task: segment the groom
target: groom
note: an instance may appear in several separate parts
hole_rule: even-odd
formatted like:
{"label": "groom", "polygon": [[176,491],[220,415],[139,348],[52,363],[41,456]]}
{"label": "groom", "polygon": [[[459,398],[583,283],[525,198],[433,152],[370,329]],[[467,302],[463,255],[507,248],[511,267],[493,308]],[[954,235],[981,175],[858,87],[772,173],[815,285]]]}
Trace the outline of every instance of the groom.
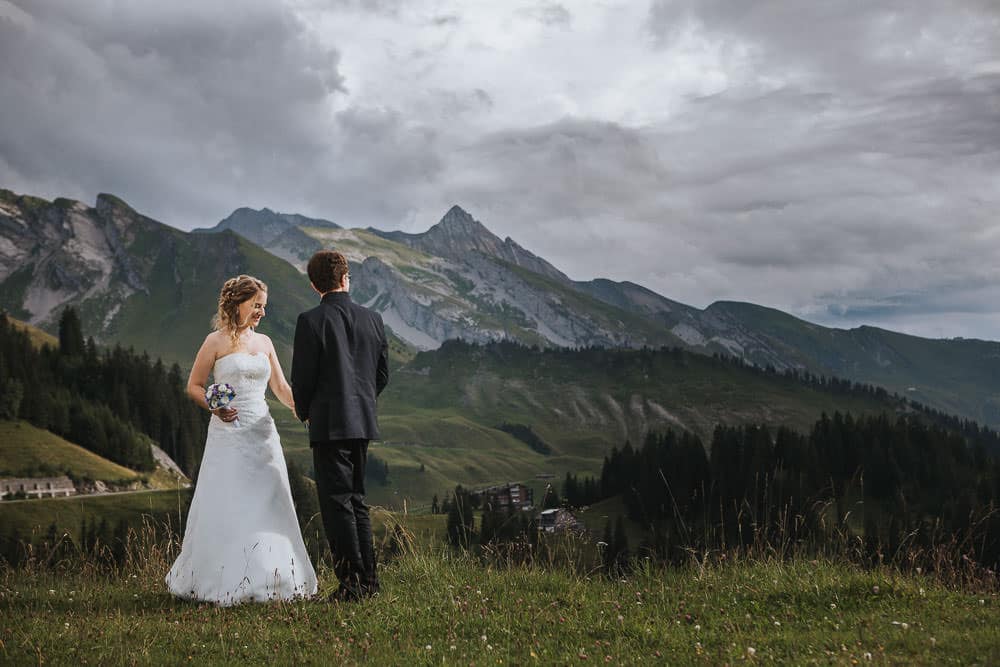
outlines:
{"label": "groom", "polygon": [[320,305],[299,315],[295,331],[291,378],[296,414],[308,427],[323,523],[333,556],[335,572],[341,585],[330,598],[336,600],[357,600],[376,594],[379,588],[369,513],[364,497],[364,479],[369,440],[379,438],[376,411],[376,398],[388,383],[387,342],[380,314],[351,301],[349,294],[350,278],[347,260],[340,252],[321,250],[314,254],[307,265],[307,273],[313,289],[321,295]]}

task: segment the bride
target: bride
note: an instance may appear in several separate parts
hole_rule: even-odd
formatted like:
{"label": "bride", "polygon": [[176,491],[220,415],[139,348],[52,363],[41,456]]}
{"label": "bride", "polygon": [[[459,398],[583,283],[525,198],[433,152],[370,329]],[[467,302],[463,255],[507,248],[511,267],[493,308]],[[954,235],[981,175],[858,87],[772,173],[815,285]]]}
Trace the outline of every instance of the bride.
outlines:
{"label": "bride", "polygon": [[270,338],[254,331],[265,314],[268,287],[261,281],[245,274],[226,281],[221,291],[213,324],[217,330],[207,336],[196,356],[186,388],[192,400],[209,410],[204,394],[211,371],[215,382],[232,384],[237,395],[229,406],[214,410],[186,526],[181,552],[166,577],[167,588],[176,596],[224,605],[313,595],[317,589],[317,579],[303,542],[291,497],[287,470],[276,428],[264,399],[267,385],[284,405],[294,410],[291,388],[285,380]]}

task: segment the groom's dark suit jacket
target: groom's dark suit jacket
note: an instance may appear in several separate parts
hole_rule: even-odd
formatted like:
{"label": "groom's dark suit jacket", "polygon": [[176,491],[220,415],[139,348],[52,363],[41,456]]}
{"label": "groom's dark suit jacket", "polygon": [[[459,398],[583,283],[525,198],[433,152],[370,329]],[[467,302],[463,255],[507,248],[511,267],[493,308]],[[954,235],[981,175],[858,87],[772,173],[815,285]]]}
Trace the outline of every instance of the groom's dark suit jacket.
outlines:
{"label": "groom's dark suit jacket", "polygon": [[353,302],[347,292],[334,292],[324,295],[319,306],[300,314],[296,325],[291,373],[291,380],[296,412],[300,419],[309,422],[310,442],[353,439],[379,439],[376,411],[376,398],[388,383],[387,344],[381,315]]}

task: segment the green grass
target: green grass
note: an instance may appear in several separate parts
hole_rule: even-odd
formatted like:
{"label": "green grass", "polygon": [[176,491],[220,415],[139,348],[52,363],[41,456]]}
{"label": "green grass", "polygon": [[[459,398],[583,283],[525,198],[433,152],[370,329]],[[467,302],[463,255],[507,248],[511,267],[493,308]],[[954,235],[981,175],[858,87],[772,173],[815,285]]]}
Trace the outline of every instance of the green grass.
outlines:
{"label": "green grass", "polygon": [[433,261],[432,257],[407,245],[383,238],[364,229],[332,229],[309,227],[302,227],[304,232],[322,243],[326,247],[338,250],[346,254],[361,255],[365,257],[374,256],[393,266],[408,266],[412,267],[429,266]]}
{"label": "green grass", "polygon": [[191,494],[190,489],[178,489],[118,494],[73,496],[65,498],[38,499],[15,502],[8,501],[0,502],[0,533],[4,537],[17,533],[22,540],[37,539],[54,523],[60,534],[66,533],[74,540],[78,539],[81,524],[85,519],[88,523],[99,522],[104,518],[112,528],[120,519],[133,526],[141,524],[143,515],[159,517],[171,515],[177,517],[184,513]]}
{"label": "green grass", "polygon": [[115,481],[136,480],[141,477],[140,473],[114,463],[77,445],[73,444],[46,430],[40,429],[26,422],[0,420],[0,476],[39,476],[38,466],[47,466],[57,470],[59,475],[69,473],[79,477],[87,477],[94,480]]}
{"label": "green grass", "polygon": [[[861,415],[896,410],[898,403],[865,396],[837,395],[794,381],[688,354],[676,359],[668,353],[608,352],[609,363],[597,362],[581,353],[521,352],[512,354],[472,348],[419,354],[407,367],[393,370],[389,386],[378,403],[383,442],[373,444],[373,453],[390,463],[390,486],[368,489],[376,501],[399,510],[405,497],[410,505],[421,506],[458,484],[475,487],[509,481],[533,482],[537,474],[554,474],[557,485],[568,473],[599,474],[603,459],[612,447],[622,447],[627,439],[639,446],[647,430],[686,429],[698,434],[707,446],[716,424],[768,423],[808,431],[823,412],[841,411]],[[553,450],[545,457],[495,427],[504,422],[528,424]],[[307,447],[298,425],[284,428],[278,423],[288,456],[301,456]]]}
{"label": "green grass", "polygon": [[[867,571],[835,563],[751,561],[711,567],[649,568],[620,581],[540,567],[484,568],[471,559],[438,551],[406,555],[381,567],[382,595],[363,604],[332,604],[321,600],[254,604],[225,609],[172,599],[162,581],[170,559],[161,555],[109,578],[95,574],[9,571],[0,576],[0,660],[9,664],[337,664],[418,665],[447,664],[650,664],[695,665],[734,664],[904,665],[995,664],[1000,658],[1000,603],[995,595],[947,589],[923,576],[904,576],[890,570]],[[331,590],[336,582],[328,571],[320,571],[322,591]]]}
{"label": "green grass", "polygon": [[976,340],[933,340],[866,326],[848,330],[827,328],[809,323],[777,310],[747,303],[718,302],[709,306],[708,311],[726,314],[737,319],[750,329],[767,335],[785,346],[789,360],[796,360],[818,373],[831,374],[881,386],[950,413],[964,415],[995,428],[1000,422],[1000,343]]}

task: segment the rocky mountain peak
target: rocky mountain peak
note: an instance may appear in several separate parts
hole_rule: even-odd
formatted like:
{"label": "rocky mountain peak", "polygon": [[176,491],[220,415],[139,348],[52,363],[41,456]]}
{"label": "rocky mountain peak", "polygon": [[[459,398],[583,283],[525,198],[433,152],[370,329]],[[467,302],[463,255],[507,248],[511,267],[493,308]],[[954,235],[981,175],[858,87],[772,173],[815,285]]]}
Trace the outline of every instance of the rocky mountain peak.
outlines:
{"label": "rocky mountain peak", "polygon": [[278,213],[268,208],[256,209],[241,206],[214,227],[209,229],[200,228],[191,231],[199,233],[215,233],[230,230],[258,245],[266,247],[299,227],[319,227],[335,229],[340,226],[327,220],[310,218],[297,214]]}
{"label": "rocky mountain peak", "polygon": [[427,234],[443,233],[451,237],[462,236],[474,238],[497,239],[495,235],[481,223],[473,218],[473,216],[459,206],[454,204],[435,226],[428,230]]}
{"label": "rocky mountain peak", "polygon": [[116,212],[115,211],[132,214],[137,214],[135,210],[124,201],[115,195],[107,193],[101,193],[97,195],[96,204],[96,209],[99,214],[104,214]]}

